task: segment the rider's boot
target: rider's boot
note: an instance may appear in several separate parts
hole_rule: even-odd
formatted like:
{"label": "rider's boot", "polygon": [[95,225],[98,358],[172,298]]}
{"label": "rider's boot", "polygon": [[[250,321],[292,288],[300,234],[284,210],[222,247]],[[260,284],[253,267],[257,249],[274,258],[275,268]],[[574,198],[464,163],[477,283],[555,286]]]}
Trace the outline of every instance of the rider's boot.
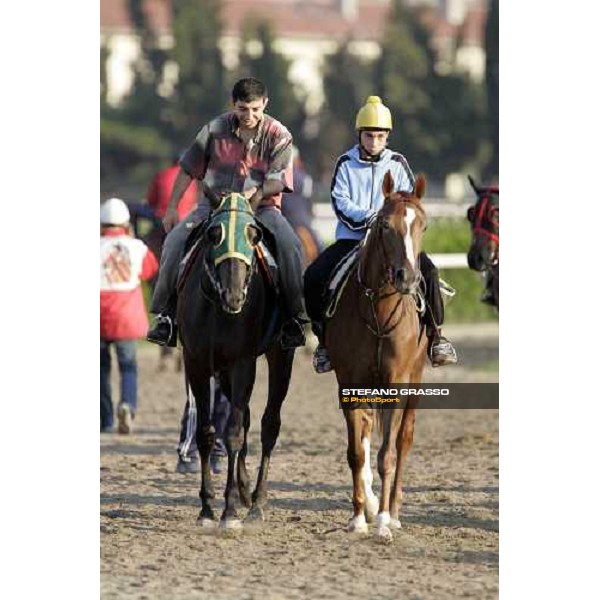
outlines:
{"label": "rider's boot", "polygon": [[427,334],[428,340],[428,348],[427,352],[433,367],[443,366],[457,363],[457,354],[451,342],[445,337],[441,335],[441,329],[437,328],[428,328]]}
{"label": "rider's boot", "polygon": [[306,342],[306,338],[304,330],[304,326],[310,321],[306,315],[302,312],[287,321],[282,325],[281,346],[286,350],[304,346]]}
{"label": "rider's boot", "polygon": [[156,316],[154,327],[149,330],[146,338],[149,342],[157,344],[161,346],[177,347],[177,326],[175,318],[176,308],[176,297],[174,296],[169,303],[167,309],[163,311]]}

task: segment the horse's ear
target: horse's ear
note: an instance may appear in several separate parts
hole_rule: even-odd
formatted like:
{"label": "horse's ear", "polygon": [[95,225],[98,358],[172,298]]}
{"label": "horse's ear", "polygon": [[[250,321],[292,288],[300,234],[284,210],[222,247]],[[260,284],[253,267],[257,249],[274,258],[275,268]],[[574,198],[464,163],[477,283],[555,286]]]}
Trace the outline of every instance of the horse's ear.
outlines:
{"label": "horse's ear", "polygon": [[212,209],[216,209],[220,203],[220,198],[203,180],[202,184],[203,190],[205,195],[208,199]]}
{"label": "horse's ear", "polygon": [[392,194],[394,186],[393,178],[389,169],[384,176],[383,185],[383,193],[386,198]]}
{"label": "horse's ear", "polygon": [[416,179],[414,188],[416,197],[419,199],[423,198],[425,191],[426,185],[426,181],[424,175],[419,174]]}

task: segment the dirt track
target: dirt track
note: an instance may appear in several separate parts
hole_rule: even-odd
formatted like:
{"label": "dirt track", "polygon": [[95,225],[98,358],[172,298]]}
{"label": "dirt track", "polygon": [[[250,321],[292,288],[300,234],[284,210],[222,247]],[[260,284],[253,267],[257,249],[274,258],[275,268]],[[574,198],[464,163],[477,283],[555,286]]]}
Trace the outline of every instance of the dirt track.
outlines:
{"label": "dirt track", "polygon": [[[314,376],[307,353],[297,353],[290,391],[283,409],[281,434],[271,463],[269,512],[263,530],[234,537],[202,535],[197,527],[199,476],[174,473],[179,418],[184,399],[181,376],[173,371],[157,374],[158,350],[145,346],[139,350],[140,409],[133,436],[101,435],[101,598],[172,599],[245,599],[348,598],[391,599],[496,598],[498,593],[498,412],[489,410],[422,410],[417,416],[415,442],[407,467],[401,530],[390,545],[382,545],[371,535],[357,539],[344,531],[351,514],[351,479],[345,456],[345,425],[337,403],[334,375]],[[490,327],[450,331],[459,348],[463,367],[429,370],[425,381],[497,381],[497,329]],[[266,363],[261,359],[252,404],[249,470],[255,476],[260,445],[257,427],[265,402]],[[216,477],[217,509],[221,510],[224,476]]]}

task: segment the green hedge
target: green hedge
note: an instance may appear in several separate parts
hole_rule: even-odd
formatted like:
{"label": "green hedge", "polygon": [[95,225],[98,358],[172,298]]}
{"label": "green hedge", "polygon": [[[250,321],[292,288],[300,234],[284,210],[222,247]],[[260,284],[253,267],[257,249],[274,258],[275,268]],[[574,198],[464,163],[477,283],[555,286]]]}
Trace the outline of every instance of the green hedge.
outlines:
{"label": "green hedge", "polygon": [[[483,280],[481,274],[469,269],[440,269],[440,276],[456,289],[458,293],[446,304],[446,323],[479,322],[499,319],[496,310],[488,305],[482,303],[480,299],[483,289]],[[428,253],[467,253],[471,238],[470,227],[466,219],[438,219],[430,221],[423,240],[423,249]]]}

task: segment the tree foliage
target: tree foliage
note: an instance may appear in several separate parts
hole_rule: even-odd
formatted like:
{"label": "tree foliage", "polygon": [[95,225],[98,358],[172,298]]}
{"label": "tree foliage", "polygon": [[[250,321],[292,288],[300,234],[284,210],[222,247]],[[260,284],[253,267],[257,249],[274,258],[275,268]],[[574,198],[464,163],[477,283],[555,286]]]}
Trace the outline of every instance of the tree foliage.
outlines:
{"label": "tree foliage", "polygon": [[321,120],[320,124],[321,134],[317,139],[320,170],[325,170],[331,172],[335,159],[344,152],[356,142],[356,133],[354,128],[356,113],[369,95],[373,95],[371,65],[361,60],[350,51],[351,40],[346,40],[335,53],[327,57],[324,68],[323,79],[325,102],[321,112]]}
{"label": "tree foliage", "polygon": [[[128,0],[128,8],[131,19],[140,42],[140,53],[133,66],[133,82],[131,90],[119,107],[110,107],[106,101],[106,86],[101,86],[101,181],[104,187],[118,186],[124,181],[137,180],[141,182],[147,180],[155,170],[161,166],[171,153],[167,112],[167,100],[156,91],[162,80],[164,67],[167,57],[166,52],[160,49],[156,34],[149,25],[143,9],[143,0]],[[107,50],[101,53],[101,74],[106,71]]]}
{"label": "tree foliage", "polygon": [[178,69],[178,77],[172,101],[171,113],[174,141],[181,147],[186,146],[205,123],[226,110],[227,100],[227,91],[225,87],[225,69],[218,43],[222,33],[220,0],[178,0],[172,3],[174,45],[172,57]]}
{"label": "tree foliage", "polygon": [[375,85],[392,111],[394,119],[394,129],[390,137],[390,146],[405,154],[415,170],[420,170],[440,179],[449,172],[462,169],[477,157],[479,144],[482,137],[483,112],[482,99],[477,93],[475,85],[461,75],[442,75],[435,70],[436,56],[429,42],[429,33],[419,20],[418,13],[405,7],[400,0],[395,0],[382,43],[382,51],[375,70]]}
{"label": "tree foliage", "polygon": [[250,18],[243,24],[242,39],[237,78],[248,77],[254,77],[264,82],[268,88],[269,102],[266,112],[281,122],[292,132],[296,145],[304,146],[303,130],[306,117],[303,100],[299,98],[289,79],[289,73],[291,61],[275,49],[275,35],[272,23],[265,19],[254,19]]}
{"label": "tree foliage", "polygon": [[485,178],[492,178],[497,177],[499,173],[499,4],[498,0],[490,0],[489,9],[486,25],[485,41],[486,55],[486,73],[485,77],[486,83],[487,115],[487,131],[492,144],[492,156],[486,169]]}

